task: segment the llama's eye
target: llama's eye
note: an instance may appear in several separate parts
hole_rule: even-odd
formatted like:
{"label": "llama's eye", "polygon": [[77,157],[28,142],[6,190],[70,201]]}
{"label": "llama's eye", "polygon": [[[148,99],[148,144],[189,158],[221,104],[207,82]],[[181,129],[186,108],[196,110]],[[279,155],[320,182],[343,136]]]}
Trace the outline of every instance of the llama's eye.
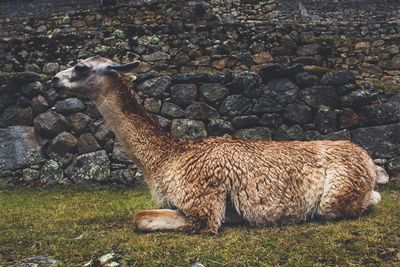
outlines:
{"label": "llama's eye", "polygon": [[89,69],[90,67],[86,65],[83,63],[77,63],[79,64],[75,65],[74,69],[78,72],[83,72]]}

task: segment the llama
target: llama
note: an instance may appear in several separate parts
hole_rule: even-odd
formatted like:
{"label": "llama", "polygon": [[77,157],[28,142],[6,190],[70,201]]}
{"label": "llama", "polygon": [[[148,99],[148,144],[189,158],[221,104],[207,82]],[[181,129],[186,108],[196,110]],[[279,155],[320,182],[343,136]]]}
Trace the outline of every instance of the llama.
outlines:
{"label": "llama", "polygon": [[53,87],[62,90],[68,94],[84,96],[94,101],[103,117],[110,125],[119,140],[142,171],[153,196],[159,204],[161,209],[139,211],[133,216],[137,231],[183,231],[201,233],[217,233],[222,224],[229,219],[227,202],[231,202],[237,215],[250,226],[276,225],[299,222],[316,217],[324,219],[350,218],[359,216],[380,201],[380,194],[374,190],[375,184],[389,181],[386,172],[375,164],[364,149],[348,141],[255,141],[243,140],[227,136],[207,138],[194,140],[177,138],[161,130],[150,118],[136,100],[136,93],[128,75],[123,74],[132,71],[140,65],[138,61],[124,65],[115,63],[108,59],[97,56],[89,58],[66,70],[59,72],[52,80]]}

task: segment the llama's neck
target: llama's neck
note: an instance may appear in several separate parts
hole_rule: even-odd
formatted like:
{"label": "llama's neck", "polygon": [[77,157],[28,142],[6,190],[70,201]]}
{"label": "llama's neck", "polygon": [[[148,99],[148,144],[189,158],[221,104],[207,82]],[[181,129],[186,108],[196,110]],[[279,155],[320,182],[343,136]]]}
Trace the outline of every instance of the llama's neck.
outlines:
{"label": "llama's neck", "polygon": [[[114,88],[106,91],[107,93],[98,97],[95,101],[96,105],[106,121],[110,126],[118,139],[127,152],[135,161],[144,174],[146,179],[151,179],[162,163],[166,160],[177,150],[179,145],[156,126],[144,112],[137,102],[127,96],[126,89]],[[117,86],[125,86],[121,84]]]}

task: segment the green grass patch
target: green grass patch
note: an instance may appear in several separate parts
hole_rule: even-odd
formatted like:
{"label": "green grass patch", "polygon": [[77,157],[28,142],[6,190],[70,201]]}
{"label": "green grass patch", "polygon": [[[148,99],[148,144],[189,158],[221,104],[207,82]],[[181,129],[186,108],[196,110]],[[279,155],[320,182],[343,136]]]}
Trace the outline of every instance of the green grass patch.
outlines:
{"label": "green grass patch", "polygon": [[146,188],[126,189],[111,187],[69,187],[38,190],[28,189],[0,190],[0,266],[9,264],[27,257],[43,254],[49,254],[61,262],[63,266],[79,266],[108,252],[115,252],[121,254],[139,266],[188,266],[198,261],[207,266],[329,266],[333,265],[346,266],[400,266],[400,186],[394,183],[382,189],[383,201],[369,214],[358,219],[335,222],[312,222],[299,225],[253,229],[244,226],[232,227],[224,227],[218,236],[189,235],[182,233],[161,233],[139,234],[134,231],[131,219],[133,214],[140,209],[157,208]]}

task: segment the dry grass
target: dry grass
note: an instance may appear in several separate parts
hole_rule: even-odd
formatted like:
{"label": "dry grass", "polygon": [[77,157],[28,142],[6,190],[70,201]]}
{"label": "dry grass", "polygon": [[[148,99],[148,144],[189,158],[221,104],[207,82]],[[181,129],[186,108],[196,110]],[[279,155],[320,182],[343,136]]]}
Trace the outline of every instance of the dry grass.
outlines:
{"label": "dry grass", "polygon": [[10,190],[0,189],[0,265],[6,266],[13,262],[33,255],[48,254],[61,261],[63,266],[79,266],[92,259],[109,252],[116,252],[122,254],[139,266],[188,266],[198,261],[207,266],[276,266],[280,265],[293,266],[329,266],[333,265],[348,266],[400,266],[400,185],[393,182],[383,189],[383,200],[372,213],[359,219],[336,222],[313,222],[300,225],[275,228],[251,229],[244,227],[227,227],[216,237],[170,233],[137,234],[132,228],[131,215],[139,209],[156,207],[145,187],[131,190],[112,187],[105,188],[81,187],[56,188],[43,190],[24,189]]}

